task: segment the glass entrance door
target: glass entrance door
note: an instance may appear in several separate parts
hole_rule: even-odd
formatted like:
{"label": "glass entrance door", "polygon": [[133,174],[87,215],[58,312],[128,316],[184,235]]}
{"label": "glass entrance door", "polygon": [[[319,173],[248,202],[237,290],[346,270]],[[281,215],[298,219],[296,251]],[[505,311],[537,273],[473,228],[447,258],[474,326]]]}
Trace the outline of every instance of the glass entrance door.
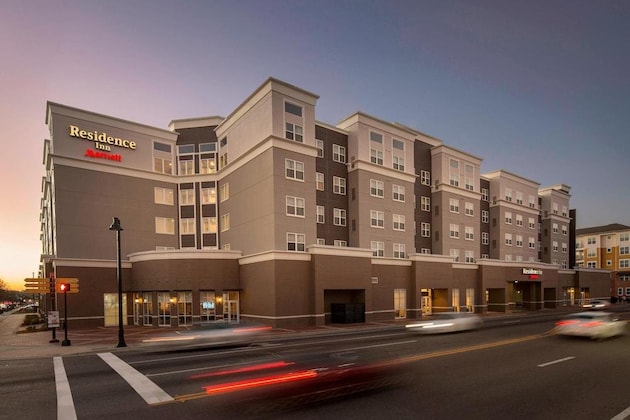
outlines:
{"label": "glass entrance door", "polygon": [[238,291],[227,291],[223,293],[223,316],[225,321],[229,322],[233,322],[237,323],[240,322],[240,315],[239,298],[240,296]]}

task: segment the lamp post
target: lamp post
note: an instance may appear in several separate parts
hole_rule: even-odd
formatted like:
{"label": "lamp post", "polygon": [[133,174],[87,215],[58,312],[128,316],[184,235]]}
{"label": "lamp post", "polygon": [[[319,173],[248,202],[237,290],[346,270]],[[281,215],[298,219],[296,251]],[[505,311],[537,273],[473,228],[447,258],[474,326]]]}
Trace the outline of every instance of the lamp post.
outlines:
{"label": "lamp post", "polygon": [[121,243],[120,234],[123,229],[121,226],[120,221],[117,217],[114,217],[111,225],[108,230],[116,231],[117,247],[117,271],[118,293],[118,319],[119,325],[118,342],[117,347],[127,347],[124,339],[123,320],[122,293],[122,277],[121,254]]}

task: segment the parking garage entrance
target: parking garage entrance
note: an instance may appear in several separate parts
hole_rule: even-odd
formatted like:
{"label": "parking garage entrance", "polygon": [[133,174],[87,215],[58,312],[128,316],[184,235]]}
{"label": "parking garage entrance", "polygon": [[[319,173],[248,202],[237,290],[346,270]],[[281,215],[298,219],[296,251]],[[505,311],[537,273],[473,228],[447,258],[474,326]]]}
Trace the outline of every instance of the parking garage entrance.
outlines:
{"label": "parking garage entrance", "polygon": [[326,323],[337,323],[341,324],[354,323],[365,323],[365,289],[350,290],[346,289],[334,290],[329,289],[324,291],[324,301],[326,316]]}

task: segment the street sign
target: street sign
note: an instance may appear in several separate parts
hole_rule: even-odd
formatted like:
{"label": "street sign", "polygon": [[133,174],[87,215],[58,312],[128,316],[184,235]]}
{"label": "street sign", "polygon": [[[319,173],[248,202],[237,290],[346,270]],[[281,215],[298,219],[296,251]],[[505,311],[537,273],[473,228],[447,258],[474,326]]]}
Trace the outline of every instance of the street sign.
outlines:
{"label": "street sign", "polygon": [[48,283],[50,279],[44,278],[27,278],[23,281],[25,281],[25,290],[29,293],[34,293],[45,294],[50,292]]}
{"label": "street sign", "polygon": [[66,292],[69,293],[78,293],[79,291],[79,279],[77,278],[56,278],[56,291],[57,293],[61,293],[65,292],[61,290],[60,287],[61,284],[70,284],[70,289]]}

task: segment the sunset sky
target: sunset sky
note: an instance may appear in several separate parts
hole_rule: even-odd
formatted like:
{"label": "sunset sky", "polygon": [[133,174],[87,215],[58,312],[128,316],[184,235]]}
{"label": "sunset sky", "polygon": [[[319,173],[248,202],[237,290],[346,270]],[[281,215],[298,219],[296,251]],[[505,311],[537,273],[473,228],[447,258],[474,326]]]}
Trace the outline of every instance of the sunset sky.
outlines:
{"label": "sunset sky", "polygon": [[548,186],[562,183],[571,186],[571,208],[577,209],[577,228],[619,223],[630,225],[630,1],[618,0],[512,0],[309,1],[305,0],[199,1],[123,0],[0,0],[0,130],[2,184],[0,278],[16,289],[23,287],[23,279],[37,273],[41,247],[39,239],[43,140],[48,137],[45,114],[47,100],[166,129],[172,119],[228,114],[270,75],[319,95],[316,119],[333,125],[357,110],[385,120],[405,124],[483,159],[482,172],[503,169]]}

